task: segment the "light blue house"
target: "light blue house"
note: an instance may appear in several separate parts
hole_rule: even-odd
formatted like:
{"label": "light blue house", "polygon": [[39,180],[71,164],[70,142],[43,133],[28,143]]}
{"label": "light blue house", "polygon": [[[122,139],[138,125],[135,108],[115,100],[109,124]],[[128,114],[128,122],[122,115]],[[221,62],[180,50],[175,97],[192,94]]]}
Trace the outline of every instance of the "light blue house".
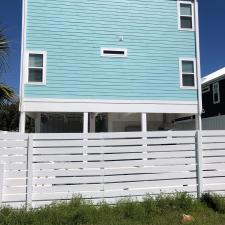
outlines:
{"label": "light blue house", "polygon": [[25,117],[29,116],[35,120],[36,132],[77,132],[114,131],[155,130],[172,129],[172,120],[184,114],[198,114],[198,97],[199,65],[197,1],[185,0],[96,0],[23,0],[23,35],[20,104],[21,115],[20,122],[20,129],[23,133],[25,129]]}

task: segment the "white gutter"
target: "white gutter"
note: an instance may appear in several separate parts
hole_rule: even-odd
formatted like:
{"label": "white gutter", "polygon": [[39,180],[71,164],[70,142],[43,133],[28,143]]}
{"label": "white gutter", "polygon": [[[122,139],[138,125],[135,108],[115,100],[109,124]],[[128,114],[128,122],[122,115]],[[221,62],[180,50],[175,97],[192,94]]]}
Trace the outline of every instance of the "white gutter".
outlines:
{"label": "white gutter", "polygon": [[19,102],[20,120],[19,124],[19,128],[20,132],[24,132],[25,126],[25,118],[23,110],[24,92],[24,75],[25,67],[24,69],[25,64],[24,60],[25,60],[26,39],[26,0],[22,0],[22,22],[21,41],[21,51],[20,70],[20,86],[19,97],[20,95]]}
{"label": "white gutter", "polygon": [[202,130],[202,116],[201,118],[202,112],[202,96],[201,79],[201,73],[200,56],[200,46],[199,29],[199,22],[198,5],[198,0],[194,0],[195,12],[195,30],[196,48],[196,56],[197,60],[196,64],[197,68],[197,83],[198,101],[198,112],[196,120],[196,127],[198,130]]}

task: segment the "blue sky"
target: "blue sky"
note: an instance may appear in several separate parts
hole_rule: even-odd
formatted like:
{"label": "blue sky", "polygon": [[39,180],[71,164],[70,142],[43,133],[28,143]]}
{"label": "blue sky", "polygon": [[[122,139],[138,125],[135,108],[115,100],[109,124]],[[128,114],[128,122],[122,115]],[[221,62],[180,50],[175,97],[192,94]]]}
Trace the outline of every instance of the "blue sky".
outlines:
{"label": "blue sky", "polygon": [[[199,0],[200,31],[201,57],[201,62],[202,74],[203,76],[223,67],[225,67],[225,0]],[[0,81],[3,81],[7,83],[11,86],[18,92],[19,88],[20,55],[21,29],[21,0],[1,0],[0,15],[0,27],[6,29],[5,32],[10,42],[10,52],[9,56],[8,61],[9,66],[6,73],[0,75]]]}

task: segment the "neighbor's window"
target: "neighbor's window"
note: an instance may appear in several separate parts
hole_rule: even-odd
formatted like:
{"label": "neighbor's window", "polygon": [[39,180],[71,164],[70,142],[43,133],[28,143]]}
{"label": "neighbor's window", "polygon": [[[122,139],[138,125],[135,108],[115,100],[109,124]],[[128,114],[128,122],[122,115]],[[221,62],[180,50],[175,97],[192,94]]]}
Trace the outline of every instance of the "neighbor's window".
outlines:
{"label": "neighbor's window", "polygon": [[44,84],[45,82],[45,62],[46,58],[45,53],[29,53],[28,58],[28,83],[39,84]]}
{"label": "neighbor's window", "polygon": [[202,94],[210,92],[210,86],[205,86],[207,87],[203,87],[202,90]]}
{"label": "neighbor's window", "polygon": [[179,13],[179,29],[188,30],[192,30],[194,29],[194,25],[193,8],[193,3],[189,2],[182,1],[178,1]]}
{"label": "neighbor's window", "polygon": [[180,73],[181,79],[181,87],[184,88],[196,88],[196,84],[195,77],[196,77],[195,60],[191,59],[181,59],[180,62],[180,67],[181,75]]}
{"label": "neighbor's window", "polygon": [[216,104],[220,103],[220,93],[219,86],[219,82],[215,83],[213,85],[213,103]]}
{"label": "neighbor's window", "polygon": [[101,48],[101,56],[106,57],[126,57],[128,56],[127,49],[115,48]]}

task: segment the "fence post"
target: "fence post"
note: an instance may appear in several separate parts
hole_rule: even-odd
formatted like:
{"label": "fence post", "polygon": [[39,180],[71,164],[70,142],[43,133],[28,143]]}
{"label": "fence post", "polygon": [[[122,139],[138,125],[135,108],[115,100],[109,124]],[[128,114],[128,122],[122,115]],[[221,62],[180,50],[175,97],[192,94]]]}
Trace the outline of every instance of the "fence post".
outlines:
{"label": "fence post", "polygon": [[196,133],[196,152],[197,174],[197,195],[199,199],[202,195],[203,191],[203,168],[202,170],[203,162],[202,145],[202,131],[198,130]]}
{"label": "fence post", "polygon": [[27,210],[32,204],[32,195],[33,187],[32,189],[33,181],[32,183],[33,175],[32,167],[33,157],[33,136],[34,135],[30,134],[28,136],[28,141],[27,158],[27,180],[26,197],[26,204]]}

